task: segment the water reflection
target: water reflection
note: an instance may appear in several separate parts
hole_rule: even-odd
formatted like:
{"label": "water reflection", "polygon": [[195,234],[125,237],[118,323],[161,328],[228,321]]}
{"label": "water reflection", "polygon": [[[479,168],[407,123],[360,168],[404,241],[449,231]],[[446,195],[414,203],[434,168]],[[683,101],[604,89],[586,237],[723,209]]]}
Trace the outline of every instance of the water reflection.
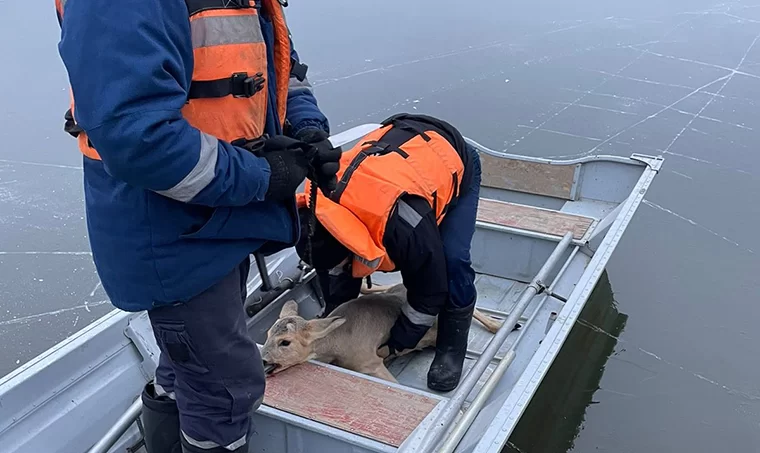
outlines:
{"label": "water reflection", "polygon": [[617,343],[616,337],[620,335],[626,324],[628,316],[618,311],[607,272],[605,271],[597,284],[579,318],[602,329],[613,336],[603,334],[576,323],[561,350],[514,431],[503,453],[516,453],[567,452],[573,448],[574,441],[583,428],[586,410],[591,405],[596,403],[592,397],[599,386],[607,362]]}

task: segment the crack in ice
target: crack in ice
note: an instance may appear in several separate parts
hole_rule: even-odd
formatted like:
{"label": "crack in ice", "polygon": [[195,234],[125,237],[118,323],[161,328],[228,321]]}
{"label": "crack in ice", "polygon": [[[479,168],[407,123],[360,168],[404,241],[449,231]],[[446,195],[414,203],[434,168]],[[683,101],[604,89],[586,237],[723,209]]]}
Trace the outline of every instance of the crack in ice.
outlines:
{"label": "crack in ice", "polygon": [[57,168],[67,169],[82,170],[83,168],[81,167],[65,165],[53,164],[34,162],[15,160],[4,159],[0,159],[0,163],[23,165],[37,166]]}
{"label": "crack in ice", "polygon": [[723,235],[709,228],[704,226],[693,220],[679,214],[669,209],[659,205],[646,199],[641,202],[650,207],[669,214],[686,222],[707,232],[732,245],[754,255],[754,251]]}
{"label": "crack in ice", "polygon": [[606,139],[585,153],[587,155],[593,153],[602,146],[608,143],[628,131],[656,117],[667,110],[713,84],[726,79],[732,76],[729,74],[714,80],[692,91],[688,94],[682,97],[676,101],[655,113],[646,117],[643,119],[619,131]]}
{"label": "crack in ice", "polygon": [[25,316],[7,320],[0,321],[0,326],[20,324],[26,323],[38,319],[82,309],[87,309],[89,312],[89,307],[101,306],[110,302],[109,300],[102,300],[97,302],[87,303],[71,307],[55,310],[38,314]]}
{"label": "crack in ice", "polygon": [[[724,124],[751,131],[755,129],[744,125],[727,122],[719,119],[703,115],[698,115],[692,112],[682,110],[675,107],[670,107],[664,104],[640,98],[636,98],[607,93],[593,92],[567,88],[562,89],[566,91],[590,94],[594,96],[598,96],[607,97],[619,100],[640,103],[660,107],[666,107],[670,110],[687,116],[694,117],[708,121]],[[703,91],[702,93],[712,96],[724,98],[725,95]]]}
{"label": "crack in ice", "polygon": [[601,141],[602,139],[591,137],[574,134],[570,133],[543,128],[536,127],[525,125],[517,125],[518,128],[523,128],[532,129],[538,131],[550,133],[578,138],[594,141]]}
{"label": "crack in ice", "polygon": [[706,377],[702,374],[692,371],[683,366],[667,360],[655,353],[642,348],[627,340],[621,338],[608,332],[600,327],[582,319],[578,319],[577,323],[596,332],[609,337],[623,344],[627,344],[635,348],[640,352],[662,363],[675,368],[696,378],[719,388],[734,396],[738,396],[746,399],[750,401],[760,401],[760,395],[754,395],[727,386]]}

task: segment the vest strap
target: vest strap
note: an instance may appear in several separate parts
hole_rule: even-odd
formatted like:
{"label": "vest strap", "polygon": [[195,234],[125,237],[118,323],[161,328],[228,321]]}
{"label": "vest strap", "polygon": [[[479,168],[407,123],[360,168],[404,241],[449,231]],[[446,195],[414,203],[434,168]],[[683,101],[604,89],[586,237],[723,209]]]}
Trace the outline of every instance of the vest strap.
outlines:
{"label": "vest strap", "polygon": [[370,140],[361,144],[369,147],[363,149],[355,156],[347,167],[342,177],[337,183],[336,189],[331,193],[329,198],[336,203],[340,203],[340,199],[346,188],[353,174],[364,161],[371,156],[384,156],[390,153],[396,153],[405,159],[410,156],[406,152],[396,145],[387,143],[379,140]]}
{"label": "vest strap", "polygon": [[188,99],[207,98],[215,98],[224,97],[230,95],[241,98],[247,98],[251,97],[263,89],[266,80],[261,72],[249,77],[247,72],[234,73],[230,78],[207,81],[192,81],[188,95]]}
{"label": "vest strap", "polygon": [[[424,129],[417,124],[413,124],[404,120],[400,118],[392,118],[388,123],[401,130],[409,132],[413,134],[421,136],[427,143],[431,140],[430,136],[426,133]],[[383,123],[384,126],[388,124]]]}
{"label": "vest strap", "polygon": [[354,157],[341,178],[337,183],[336,189],[330,194],[330,199],[337,204],[340,204],[340,199],[345,190],[352,175],[361,164],[369,156],[365,151],[361,151]]}
{"label": "vest strap", "polygon": [[266,142],[269,138],[269,134],[264,134],[260,137],[255,139],[240,138],[229,142],[234,146],[242,148],[250,152],[255,155],[260,157],[263,149]]}
{"label": "vest strap", "polygon": [[366,148],[361,152],[365,153],[371,156],[383,156],[388,154],[392,152],[395,152],[402,156],[405,159],[409,157],[408,153],[407,153],[398,147],[382,141],[368,141],[363,143],[363,145],[370,145],[370,147]]}

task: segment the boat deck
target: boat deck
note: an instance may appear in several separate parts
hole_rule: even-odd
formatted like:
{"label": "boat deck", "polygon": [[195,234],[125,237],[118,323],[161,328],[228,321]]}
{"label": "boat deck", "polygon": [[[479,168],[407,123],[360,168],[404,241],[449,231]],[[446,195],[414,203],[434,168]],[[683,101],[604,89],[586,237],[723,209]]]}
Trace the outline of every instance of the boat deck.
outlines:
{"label": "boat deck", "polygon": [[[296,367],[269,379],[265,404],[278,411],[369,440],[376,445],[372,451],[382,451],[386,448],[397,448],[429,424],[435,416],[436,408],[445,403],[454,392],[438,393],[427,388],[427,373],[434,356],[434,348],[393,359],[387,367],[399,382],[395,385],[335,367],[313,362]],[[478,214],[479,234],[492,229],[503,238],[512,237],[514,241],[524,240],[528,236],[541,235],[547,257],[557,239],[569,231],[577,241],[591,234],[599,220],[580,214],[485,198],[481,198]],[[518,321],[519,327],[512,331],[466,398],[462,408],[466,410],[504,356],[513,348],[515,357],[493,395],[493,399],[505,398],[511,391],[534,355],[563,305],[560,299],[544,293],[533,297]],[[528,254],[520,253],[513,243],[510,249],[489,251],[493,256],[491,265],[481,266],[475,263],[478,272],[475,283],[478,295],[477,306],[483,313],[499,321],[505,320],[516,307],[518,300],[529,283],[518,280],[520,273],[516,268],[531,260],[538,250],[533,243]],[[473,318],[463,373],[464,378],[486,349],[494,335]],[[400,273],[374,273],[373,284],[391,285],[403,282]],[[568,281],[575,281],[583,271],[586,257],[578,257],[577,265],[567,271]],[[558,288],[557,292],[568,295],[571,288]]]}
{"label": "boat deck", "polygon": [[[522,363],[516,359],[511,368],[521,370],[538,347],[552,319],[562,308],[562,302],[552,297],[536,296],[521,317],[520,328],[512,331],[489,366],[488,370],[482,377],[467,399],[468,404],[490,375],[491,371],[512,346],[520,333],[526,329],[525,336],[518,347],[521,357],[527,359]],[[527,284],[497,277],[479,274],[476,279],[476,286],[478,293],[477,308],[495,319],[502,321],[508,316]],[[434,357],[434,349],[409,354],[393,360],[388,367],[390,372],[396,377],[400,384],[423,391],[433,392],[427,388],[427,372]],[[468,349],[463,372],[463,377],[474,364],[488,344],[493,336],[483,325],[473,319],[468,341]],[[392,274],[383,279],[377,278],[378,283],[387,284],[400,282],[400,275]]]}
{"label": "boat deck", "polygon": [[[432,419],[436,408],[448,399],[448,394],[433,392],[426,387],[427,372],[434,355],[434,349],[408,354],[392,361],[388,367],[400,383],[396,385],[328,365],[312,362],[297,366],[268,379],[264,404],[276,410],[379,443],[390,448],[398,448],[420,426]],[[524,337],[517,347],[517,359],[513,363],[499,394],[507,394],[533,355],[556,313],[562,309],[562,302],[554,298],[540,295],[535,297],[520,320],[520,328],[512,331],[498,353],[466,400],[465,409],[478,392],[500,360],[514,344],[519,335],[524,331]],[[503,278],[479,274],[476,279],[478,294],[477,307],[486,314],[500,321],[506,318],[527,284]],[[473,318],[463,377],[474,364],[493,336],[486,328]],[[377,284],[393,284],[401,281],[399,273],[379,275],[374,279]]]}
{"label": "boat deck", "polygon": [[[415,431],[419,433],[434,417],[437,407],[445,403],[451,394],[434,392],[427,388],[427,373],[434,356],[434,348],[396,358],[388,364],[388,368],[398,381],[397,385],[335,367],[314,362],[295,367],[269,379],[264,404],[278,411],[369,440],[376,445],[374,451],[400,447]],[[500,361],[511,349],[515,348],[515,357],[494,395],[494,399],[508,395],[534,355],[551,324],[564,304],[557,298],[542,294],[534,297],[519,319],[518,328],[512,331],[465,400],[462,409],[467,409]],[[485,228],[508,229],[498,234],[523,236],[533,234],[545,235],[545,239],[571,231],[575,239],[580,239],[592,231],[598,220],[583,215],[482,198],[478,214],[478,223]],[[483,313],[499,321],[504,321],[515,308],[518,300],[529,284],[512,278],[478,273],[475,282],[478,295],[477,306]],[[473,318],[463,373],[464,378],[487,347],[494,335]],[[373,274],[373,283],[381,285],[391,285],[403,282],[400,273]],[[505,271],[510,261],[524,261],[526,256],[518,254],[510,255],[493,251]],[[582,272],[583,265],[569,272]]]}
{"label": "boat deck", "polygon": [[307,363],[268,378],[264,404],[295,415],[395,447],[399,447],[412,432],[433,410],[440,400],[424,393],[396,387],[314,363]]}

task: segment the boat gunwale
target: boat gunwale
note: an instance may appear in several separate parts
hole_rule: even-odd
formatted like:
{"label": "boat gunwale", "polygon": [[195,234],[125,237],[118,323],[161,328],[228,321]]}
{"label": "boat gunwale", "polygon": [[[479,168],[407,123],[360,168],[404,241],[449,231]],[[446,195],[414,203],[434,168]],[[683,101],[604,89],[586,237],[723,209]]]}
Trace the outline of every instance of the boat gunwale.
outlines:
{"label": "boat gunwale", "polygon": [[502,151],[497,151],[487,147],[468,137],[464,137],[465,141],[476,148],[481,152],[497,158],[502,158],[535,163],[559,166],[566,166],[596,162],[610,162],[638,166],[660,167],[655,163],[650,160],[662,161],[661,156],[656,156],[633,153],[628,157],[604,154],[587,155],[569,159],[555,159],[534,157],[507,153]]}
{"label": "boat gunwale", "polygon": [[141,312],[128,312],[114,308],[84,327],[31,359],[18,368],[1,377],[0,378],[0,397],[24,381],[16,379],[22,375],[26,375],[25,379],[41,371],[50,363],[65,357],[80,346],[81,338],[88,336],[93,337],[106,330],[112,325],[118,324],[127,320],[131,317],[138,317]]}
{"label": "boat gunwale", "polygon": [[[533,157],[508,153],[491,149],[464,135],[463,137],[465,141],[476,148],[480,151],[493,157],[510,159],[522,161],[552,165],[574,165],[595,162],[611,162],[639,166],[659,167],[654,161],[662,161],[662,158],[653,156],[634,153],[627,157],[603,154],[582,156],[570,159],[553,159]],[[383,125],[376,123],[365,123],[353,127],[337,134],[330,139],[335,147],[337,144],[344,145],[361,138],[373,130],[381,128]]]}
{"label": "boat gunwale", "polygon": [[662,156],[655,157],[635,154],[632,159],[646,166],[629,195],[621,204],[622,208],[610,227],[564,305],[556,320],[505,400],[486,429],[479,434],[471,453],[492,453],[494,445],[499,445],[499,449],[503,448],[554,361],[587,302],[617,245],[637,210],[663,162]]}

